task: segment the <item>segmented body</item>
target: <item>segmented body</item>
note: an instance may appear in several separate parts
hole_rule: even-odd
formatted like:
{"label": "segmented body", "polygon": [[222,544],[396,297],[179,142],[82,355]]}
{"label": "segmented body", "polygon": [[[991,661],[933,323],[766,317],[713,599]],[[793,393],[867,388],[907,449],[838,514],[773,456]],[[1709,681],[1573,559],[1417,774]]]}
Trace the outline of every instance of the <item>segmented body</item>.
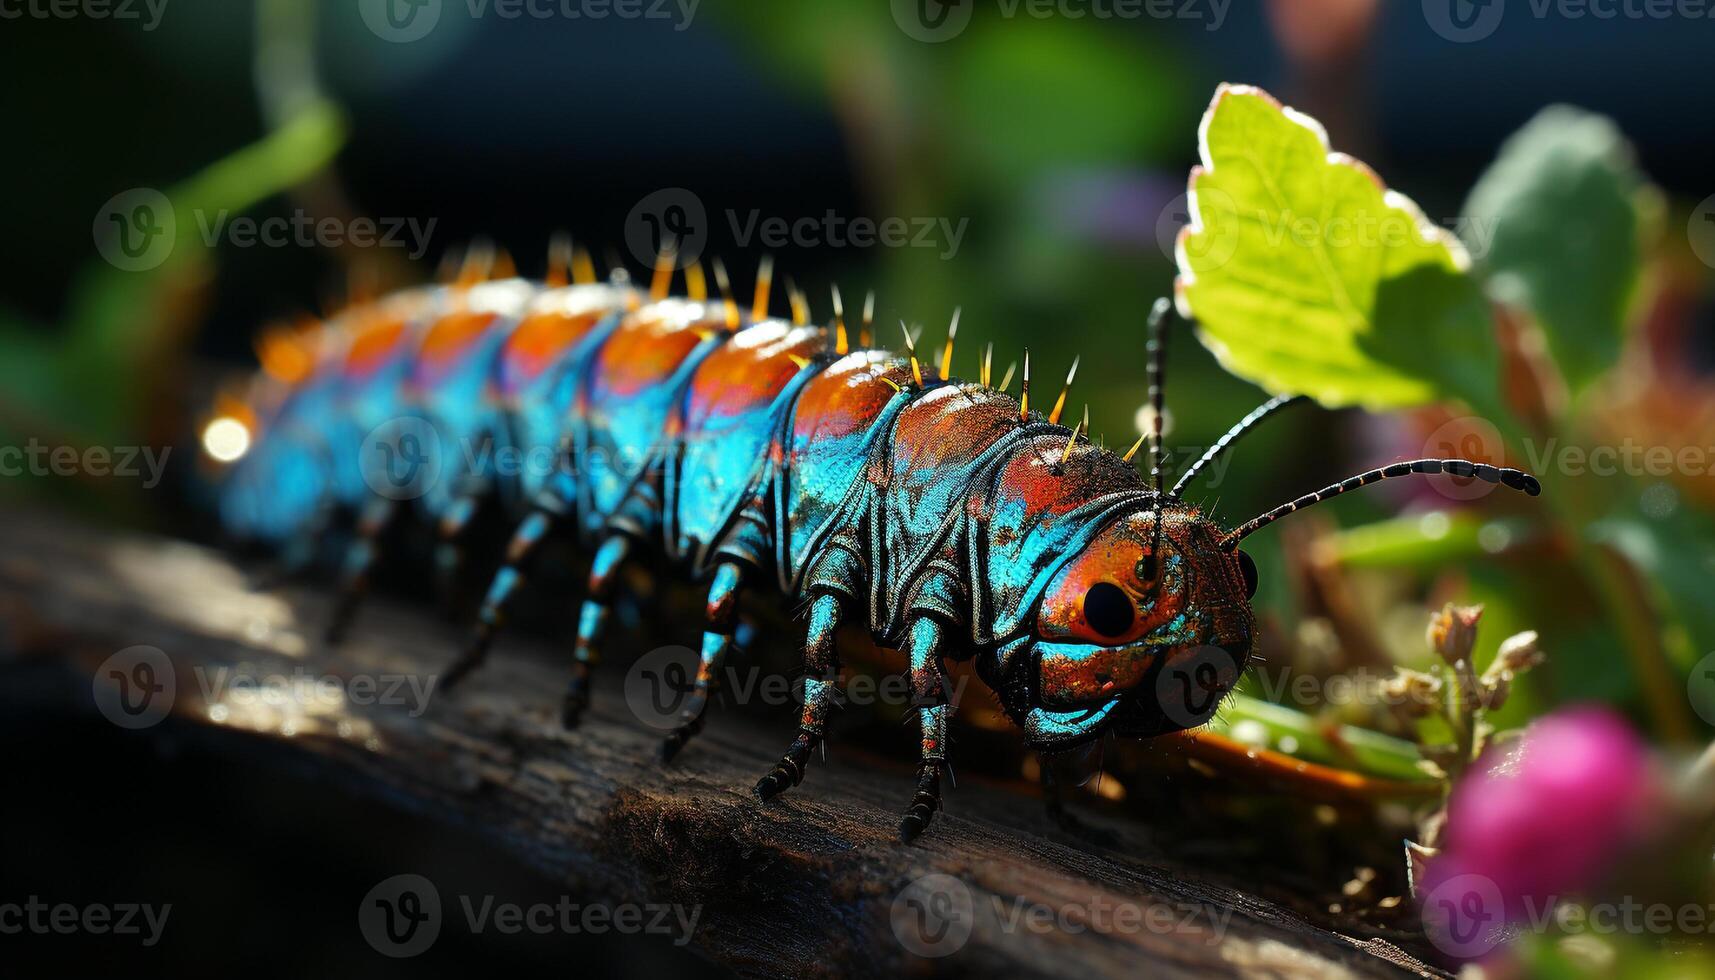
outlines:
{"label": "segmented body", "polygon": [[[585,284],[553,288],[512,280],[405,292],[348,313],[328,331],[316,370],[287,394],[257,448],[228,482],[225,515],[231,530],[279,540],[316,532],[332,509],[367,513],[347,576],[360,579],[391,498],[409,498],[453,537],[479,498],[492,493],[523,520],[484,610],[484,634],[454,676],[478,662],[509,598],[522,585],[524,560],[554,524],[569,525],[598,554],[590,596],[580,616],[579,667],[595,661],[612,571],[634,544],[657,547],[693,580],[714,579],[703,651],[705,681],[731,647],[730,597],[740,580],[771,582],[791,600],[826,600],[811,615],[827,649],[812,675],[830,688],[806,707],[804,729],[818,737],[833,695],[832,628],[842,618],[863,618],[880,644],[912,646],[907,624],[933,618],[936,650],[915,650],[914,680],[921,689],[926,760],[944,760],[947,709],[939,681],[940,656],[989,655],[983,673],[1002,679],[1009,635],[1028,631],[1031,603],[1059,559],[1100,526],[1100,515],[1147,503],[1150,493],[1132,467],[1079,441],[1066,453],[1070,431],[1021,412],[1017,401],[984,385],[944,380],[888,350],[838,352],[833,330],[768,318],[734,327],[723,305],[682,299],[649,300],[625,286]],[[400,416],[425,419],[441,451],[437,476],[387,492],[406,449],[372,437]],[[583,669],[568,696],[568,722],[587,696]],[[688,710],[680,745],[700,725],[701,703]],[[960,643],[942,640],[948,626],[960,627]],[[282,497],[285,483],[305,488]]]}
{"label": "segmented body", "polygon": [[[1080,441],[1066,466],[1059,461],[1070,430],[1020,415],[1018,401],[981,384],[941,381],[927,364],[919,386],[906,358],[881,349],[835,354],[831,329],[768,319],[728,329],[720,304],[677,299],[649,302],[630,289],[605,285],[547,287],[512,279],[469,289],[414,290],[350,313],[332,324],[321,364],[284,402],[265,439],[228,484],[229,529],[276,539],[311,532],[327,504],[360,510],[389,479],[386,456],[361,452],[365,438],[401,416],[424,418],[441,447],[439,477],[397,492],[440,521],[478,494],[495,493],[521,516],[532,506],[567,515],[591,546],[617,532],[658,548],[696,579],[724,560],[769,573],[789,598],[850,589],[880,642],[897,642],[911,608],[930,608],[976,624],[973,640],[986,644],[1021,624],[992,618],[987,590],[967,587],[973,576],[1024,593],[1089,524],[1083,515],[1042,524],[1098,500],[1109,508],[1149,495],[1134,469]],[[296,470],[303,484],[327,489],[311,508],[308,493],[277,499],[283,470]],[[997,542],[971,531],[992,522],[1002,529]]]}
{"label": "segmented body", "polygon": [[[862,621],[878,643],[905,651],[921,741],[917,789],[899,830],[909,840],[938,810],[951,710],[945,662],[968,658],[1036,749],[1063,749],[1111,732],[1144,737],[1200,724],[1233,684],[1253,651],[1255,567],[1235,548],[1240,537],[1294,510],[1385,478],[1445,471],[1536,493],[1536,482],[1521,472],[1459,460],[1399,462],[1294,500],[1228,533],[1213,522],[1130,464],[985,384],[939,378],[932,365],[882,350],[845,351],[845,330],[759,317],[745,324],[732,303],[644,295],[622,283],[550,286],[512,279],[407,291],[351,310],[322,332],[302,375],[263,388],[253,404],[263,435],[227,479],[221,513],[232,532],[284,546],[317,536],[337,513],[358,513],[356,540],[345,559],[336,632],[348,621],[375,557],[378,536],[402,501],[421,509],[441,530],[443,571],[457,562],[457,546],[480,502],[498,499],[518,521],[468,647],[441,678],[444,692],[481,664],[539,545],[557,528],[570,532],[593,553],[562,712],[569,727],[582,716],[623,563],[639,548],[656,548],[687,578],[708,584],[698,675],[662,752],[669,759],[695,734],[733,640],[740,590],[768,585],[808,612],[804,702],[797,737],[755,790],[765,801],[799,781],[839,696],[838,624]],[[1156,682],[1170,667],[1206,688],[1176,712]],[[1150,319],[1156,359],[1168,307],[1163,302]],[[1212,454],[1284,401],[1277,400],[1246,419]],[[1160,384],[1152,383],[1152,407],[1160,418]]]}

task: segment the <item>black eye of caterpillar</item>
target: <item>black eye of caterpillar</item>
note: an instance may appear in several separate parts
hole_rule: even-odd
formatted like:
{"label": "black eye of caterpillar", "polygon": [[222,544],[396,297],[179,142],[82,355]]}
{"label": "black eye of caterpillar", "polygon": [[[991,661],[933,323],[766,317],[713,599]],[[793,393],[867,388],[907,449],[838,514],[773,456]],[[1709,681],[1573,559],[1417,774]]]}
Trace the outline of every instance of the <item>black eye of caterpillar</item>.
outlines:
{"label": "black eye of caterpillar", "polygon": [[1237,552],[1238,560],[1245,585],[1247,598],[1252,598],[1256,594],[1259,582],[1258,571],[1253,559],[1242,550]]}
{"label": "black eye of caterpillar", "polygon": [[1155,580],[1158,570],[1157,558],[1152,554],[1145,554],[1136,563],[1134,571],[1139,581],[1146,585],[1151,583]]}
{"label": "black eye of caterpillar", "polygon": [[1125,634],[1132,626],[1136,615],[1133,600],[1121,589],[1112,583],[1102,582],[1092,586],[1084,597],[1083,607],[1085,619],[1096,632],[1106,637],[1115,637]]}

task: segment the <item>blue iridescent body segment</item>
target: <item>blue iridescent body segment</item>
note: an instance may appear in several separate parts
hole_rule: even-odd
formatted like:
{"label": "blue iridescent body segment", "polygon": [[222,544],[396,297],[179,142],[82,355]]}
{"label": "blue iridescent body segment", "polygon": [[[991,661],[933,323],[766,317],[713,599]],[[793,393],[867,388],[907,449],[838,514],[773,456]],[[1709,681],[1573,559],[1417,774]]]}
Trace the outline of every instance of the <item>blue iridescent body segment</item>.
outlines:
{"label": "blue iridescent body segment", "polygon": [[[506,339],[492,391],[508,421],[517,501],[533,501],[557,478],[570,480],[570,469],[561,465],[561,448],[582,417],[574,413],[578,391],[594,357],[609,334],[618,327],[628,304],[636,297],[627,290],[594,283],[544,289],[531,300],[525,317]],[[565,482],[555,491],[568,500],[575,498],[575,486]]]}
{"label": "blue iridescent body segment", "polygon": [[406,409],[427,421],[438,437],[441,468],[438,478],[425,483],[419,505],[432,516],[445,515],[470,488],[495,479],[496,452],[506,448],[510,431],[502,404],[490,394],[492,383],[499,370],[501,352],[537,289],[523,280],[509,279],[456,291],[440,314],[424,331],[409,362],[404,388]]}
{"label": "blue iridescent body segment", "polygon": [[658,477],[664,460],[674,453],[682,420],[682,403],[690,378],[700,363],[724,342],[725,329],[715,310],[703,303],[671,300],[645,305],[627,316],[604,342],[580,388],[574,414],[582,421],[574,449],[579,488],[578,513],[582,531],[592,537],[611,525],[641,536],[658,535],[662,522]]}
{"label": "blue iridescent body segment", "polygon": [[[760,504],[783,461],[775,450],[795,395],[818,372],[813,360],[826,352],[826,336],[818,329],[770,319],[739,330],[699,363],[684,400],[677,451],[668,475],[666,509],[670,523],[665,536],[670,556],[688,561],[696,574],[707,567],[714,547],[724,541],[726,553],[760,566],[771,557],[767,526],[772,522]],[[734,523],[742,519],[750,524],[734,533]]]}

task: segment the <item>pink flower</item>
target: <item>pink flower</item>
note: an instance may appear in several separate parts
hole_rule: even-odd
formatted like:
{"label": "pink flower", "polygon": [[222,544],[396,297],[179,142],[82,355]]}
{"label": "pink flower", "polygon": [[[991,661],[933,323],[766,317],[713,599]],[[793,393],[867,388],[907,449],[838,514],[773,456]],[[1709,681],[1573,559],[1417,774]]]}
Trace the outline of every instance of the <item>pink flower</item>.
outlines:
{"label": "pink flower", "polygon": [[1618,715],[1601,707],[1575,707],[1538,719],[1522,736],[1489,752],[1452,792],[1441,854],[1429,865],[1428,887],[1461,875],[1478,875],[1492,881],[1502,900],[1508,921],[1519,921],[1569,893],[1595,885],[1625,852],[1650,834],[1667,800],[1664,784],[1644,743]]}

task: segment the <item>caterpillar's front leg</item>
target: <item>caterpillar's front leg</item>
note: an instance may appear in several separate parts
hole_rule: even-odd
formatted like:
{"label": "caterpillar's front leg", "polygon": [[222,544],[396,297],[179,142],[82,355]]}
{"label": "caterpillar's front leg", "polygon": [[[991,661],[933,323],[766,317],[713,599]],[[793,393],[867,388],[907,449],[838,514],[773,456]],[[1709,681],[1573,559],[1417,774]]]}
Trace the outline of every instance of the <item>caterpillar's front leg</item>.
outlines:
{"label": "caterpillar's front leg", "polygon": [[701,730],[710,692],[718,682],[718,673],[734,645],[734,632],[737,621],[737,608],[743,576],[742,566],[734,562],[724,562],[718,566],[706,600],[705,623],[698,675],[680,714],[678,727],[665,738],[661,747],[662,762],[671,761],[690,739]]}
{"label": "caterpillar's front leg", "polygon": [[573,670],[562,704],[562,725],[569,729],[576,727],[589,703],[589,684],[594,665],[600,661],[600,644],[608,619],[608,606],[617,584],[618,571],[632,548],[632,539],[624,534],[614,534],[603,541],[594,558],[590,575],[587,597],[581,607],[575,644]]}
{"label": "caterpillar's front leg", "polygon": [[954,706],[948,698],[948,684],[943,664],[944,629],[941,623],[932,617],[922,616],[911,622],[908,629],[907,646],[914,706],[918,713],[921,736],[921,752],[916,791],[900,823],[899,834],[902,841],[909,842],[926,829],[941,804],[941,771],[945,767],[949,723]]}
{"label": "caterpillar's front leg", "polygon": [[779,762],[756,784],[754,791],[759,801],[766,802],[802,781],[810,755],[824,738],[828,717],[839,698],[838,678],[840,666],[834,637],[842,615],[840,600],[835,594],[824,593],[812,602],[805,657],[806,674],[803,705],[799,732]]}

